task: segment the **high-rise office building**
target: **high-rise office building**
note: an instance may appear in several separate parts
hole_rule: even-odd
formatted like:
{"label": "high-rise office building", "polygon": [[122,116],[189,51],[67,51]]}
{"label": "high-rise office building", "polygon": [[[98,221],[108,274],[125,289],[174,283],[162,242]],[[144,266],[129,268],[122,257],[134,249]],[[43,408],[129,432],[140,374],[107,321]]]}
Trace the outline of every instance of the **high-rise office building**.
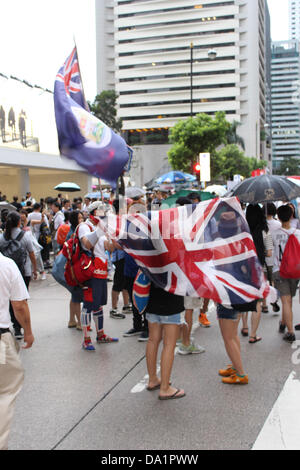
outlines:
{"label": "high-rise office building", "polygon": [[108,90],[115,89],[115,56],[114,27],[115,29],[114,20],[114,0],[95,0],[96,35],[97,74],[97,93],[100,93],[104,90]]}
{"label": "high-rise office building", "polygon": [[300,80],[300,64],[299,41],[290,41],[274,42],[272,45],[272,134],[273,154],[273,169],[278,168],[283,159],[289,157],[300,158],[300,98],[299,94]]}
{"label": "high-rise office building", "polygon": [[289,38],[293,40],[300,40],[300,0],[289,0]]}
{"label": "high-rise office building", "polygon": [[[224,111],[230,121],[238,121],[242,124],[238,129],[239,134],[244,138],[247,156],[266,159],[266,148],[264,136],[266,117],[266,21],[267,4],[265,0],[196,0],[127,0],[115,0],[116,89],[119,95],[119,115],[123,120],[123,127],[127,134],[130,143],[144,143],[167,142],[168,131],[178,120],[188,118],[191,114],[202,113],[213,115],[218,111]],[[193,55],[191,62],[191,43]]]}

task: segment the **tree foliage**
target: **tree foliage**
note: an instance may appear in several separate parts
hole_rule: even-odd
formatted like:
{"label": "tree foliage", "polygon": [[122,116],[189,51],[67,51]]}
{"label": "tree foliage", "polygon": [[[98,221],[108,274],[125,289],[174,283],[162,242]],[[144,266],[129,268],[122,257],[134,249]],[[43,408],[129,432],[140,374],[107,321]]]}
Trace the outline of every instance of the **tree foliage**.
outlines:
{"label": "tree foliage", "polygon": [[278,175],[295,176],[299,176],[300,174],[300,159],[291,157],[288,157],[283,160],[278,169],[277,169],[273,172]]}
{"label": "tree foliage", "polygon": [[204,114],[199,114],[195,117],[180,121],[171,129],[170,136],[170,141],[173,145],[168,154],[171,165],[176,170],[190,171],[192,163],[197,161],[197,156],[201,153],[209,152],[211,154],[213,170],[217,171],[218,167],[216,159],[216,148],[222,144],[227,144],[226,135],[230,128],[230,124],[226,119],[225,113],[219,111],[214,117]]}
{"label": "tree foliage", "polygon": [[222,176],[225,181],[232,180],[234,175],[238,174],[244,176],[245,178],[250,177],[253,170],[266,168],[267,162],[263,160],[258,160],[255,158],[250,158],[246,157],[242,151],[235,144],[231,144],[222,148],[218,153],[218,158],[220,167],[220,171],[218,176]]}
{"label": "tree foliage", "polygon": [[245,143],[243,138],[238,135],[237,130],[240,125],[241,125],[240,122],[234,120],[231,124],[229,131],[228,130],[226,137],[228,145],[229,144],[236,144],[240,146],[244,151],[245,149]]}
{"label": "tree foliage", "polygon": [[98,118],[108,126],[114,130],[114,131],[119,132],[122,130],[122,119],[117,119],[117,100],[118,96],[114,90],[106,90],[97,95],[93,103],[88,103],[92,114]]}
{"label": "tree foliage", "polygon": [[211,169],[212,179],[221,179],[225,181],[232,179],[233,175],[239,174],[245,177],[250,177],[253,170],[267,167],[267,161],[246,157],[243,151],[242,152],[238,146],[244,147],[244,142],[242,138],[238,136],[237,131],[239,123],[235,120],[232,124],[226,120],[226,115],[222,112],[218,112],[214,117],[204,114],[199,114],[195,117],[180,121],[171,129],[170,136],[170,142],[173,144],[168,154],[170,163],[175,170],[179,170],[190,172],[193,164],[196,162],[199,154],[209,152],[211,155]]}

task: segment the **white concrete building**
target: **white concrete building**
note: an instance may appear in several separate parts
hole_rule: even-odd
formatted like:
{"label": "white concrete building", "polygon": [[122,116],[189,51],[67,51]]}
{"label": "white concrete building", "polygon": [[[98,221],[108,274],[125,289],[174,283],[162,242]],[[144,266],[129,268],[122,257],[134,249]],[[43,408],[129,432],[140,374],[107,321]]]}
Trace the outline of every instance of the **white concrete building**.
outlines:
{"label": "white concrete building", "polygon": [[114,0],[95,0],[96,39],[97,71],[97,92],[99,95],[102,91],[115,89],[115,56],[114,27],[115,29],[114,20]]}
{"label": "white concrete building", "polygon": [[[246,153],[250,157],[265,158],[265,145],[261,138],[266,119],[265,66],[265,14],[267,7],[266,0],[204,0],[200,2],[195,0],[126,0],[115,0],[116,91],[119,95],[119,115],[123,120],[123,129],[128,132],[129,143],[160,143],[167,142],[168,129],[173,126],[178,120],[188,118],[191,113],[191,43],[193,43],[193,114],[204,112],[213,115],[218,111],[225,111],[229,121],[240,121],[239,134],[245,139]],[[213,49],[216,53],[215,60],[210,60],[208,54]]]}

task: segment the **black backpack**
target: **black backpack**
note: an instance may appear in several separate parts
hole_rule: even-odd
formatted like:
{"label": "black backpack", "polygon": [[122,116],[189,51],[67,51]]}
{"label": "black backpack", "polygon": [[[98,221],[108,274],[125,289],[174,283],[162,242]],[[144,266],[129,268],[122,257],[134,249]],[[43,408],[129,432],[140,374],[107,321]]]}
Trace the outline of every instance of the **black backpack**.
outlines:
{"label": "black backpack", "polygon": [[17,265],[20,271],[23,276],[25,275],[25,265],[27,257],[27,253],[25,249],[20,242],[25,234],[22,230],[19,235],[15,239],[11,239],[7,240],[3,235],[3,242],[0,247],[0,252],[5,256],[13,260]]}
{"label": "black backpack", "polygon": [[40,226],[40,233],[39,237],[38,242],[42,247],[45,247],[50,244],[52,240],[51,237],[51,232],[47,224],[43,221]]}

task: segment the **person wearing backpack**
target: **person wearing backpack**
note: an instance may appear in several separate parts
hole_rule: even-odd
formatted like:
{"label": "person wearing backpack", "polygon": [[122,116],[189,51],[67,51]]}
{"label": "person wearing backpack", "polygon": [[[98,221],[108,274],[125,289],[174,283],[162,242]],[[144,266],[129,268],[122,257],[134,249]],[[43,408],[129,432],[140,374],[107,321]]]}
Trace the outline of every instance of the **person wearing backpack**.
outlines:
{"label": "person wearing backpack", "polygon": [[113,251],[114,247],[112,243],[108,241],[104,233],[98,225],[105,209],[103,203],[99,201],[96,201],[88,207],[89,216],[88,220],[80,224],[78,231],[78,237],[83,250],[93,253],[95,266],[92,279],[85,283],[87,289],[84,289],[84,300],[81,315],[81,324],[83,332],[83,338],[82,349],[89,351],[96,351],[92,343],[89,332],[92,315],[93,317],[96,329],[96,340],[98,344],[118,342],[118,338],[114,338],[104,333],[104,329],[103,306],[107,304],[107,285],[108,265],[106,251]]}
{"label": "person wearing backpack", "polygon": [[[279,292],[282,304],[282,318],[279,324],[279,333],[285,333],[282,339],[290,343],[296,341],[293,324],[293,319],[292,300],[296,293],[299,281],[298,275],[297,273],[293,274],[293,269],[295,270],[298,264],[295,256],[290,256],[287,250],[288,242],[294,235],[300,244],[300,230],[291,227],[291,220],[293,216],[293,212],[289,205],[283,205],[277,209],[278,218],[282,225],[282,228],[275,230],[272,235],[274,247],[274,255],[273,274],[274,286]],[[289,278],[282,275],[282,265],[290,266],[291,273]],[[300,254],[300,245],[298,250],[296,248],[296,256]]]}
{"label": "person wearing backpack", "polygon": [[[12,211],[7,216],[5,229],[3,234],[0,234],[0,252],[4,255],[14,260],[18,267],[22,275],[27,288],[28,288],[32,273],[35,280],[37,277],[37,268],[33,245],[29,234],[25,232],[21,229],[21,216],[18,212]],[[16,339],[22,339],[23,336],[21,330],[21,326],[14,314],[12,307],[10,307],[11,320],[13,324]]]}

